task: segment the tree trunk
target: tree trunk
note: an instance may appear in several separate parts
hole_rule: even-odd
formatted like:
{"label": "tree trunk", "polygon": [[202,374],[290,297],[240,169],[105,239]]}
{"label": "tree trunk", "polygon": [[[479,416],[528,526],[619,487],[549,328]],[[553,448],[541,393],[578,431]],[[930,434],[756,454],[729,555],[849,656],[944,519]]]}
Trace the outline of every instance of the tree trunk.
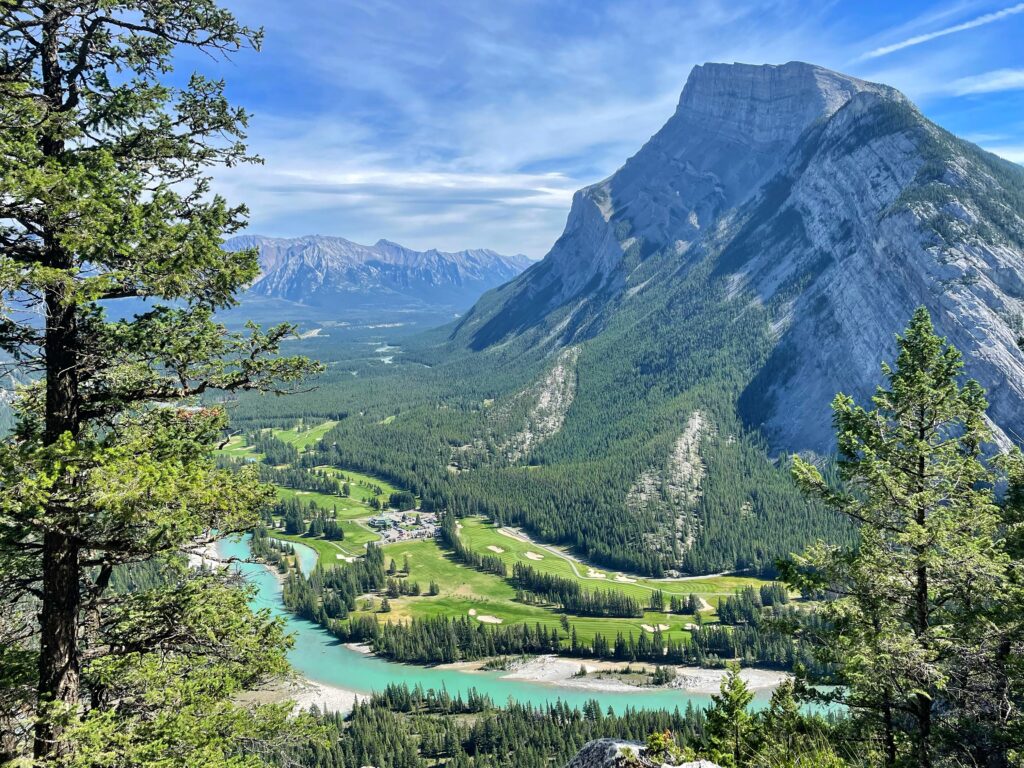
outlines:
{"label": "tree trunk", "polygon": [[[35,727],[34,754],[37,761],[65,753],[68,745],[62,742],[63,723],[59,712],[42,711],[48,706],[71,712],[78,706],[80,678],[80,657],[78,643],[80,584],[79,546],[73,534],[77,527],[76,512],[53,500],[45,511],[46,527],[43,537],[41,606],[39,616],[41,637],[38,670],[38,694],[41,711]],[[74,296],[58,284],[45,290],[46,323],[44,343],[46,386],[44,443],[51,446],[68,433],[76,437],[80,431],[77,314]],[[43,6],[44,23],[41,47],[41,67],[44,95],[51,115],[61,108],[64,93],[59,56],[59,39],[65,13],[52,6]],[[75,262],[59,242],[57,224],[49,222],[43,234],[46,267],[70,270]],[[64,153],[64,141],[47,125],[40,139],[40,149],[47,158],[58,158]]]}
{"label": "tree trunk", "polygon": [[[78,705],[80,666],[77,642],[77,623],[80,597],[79,584],[79,550],[65,535],[49,531],[44,538],[43,573],[43,598],[40,619],[41,642],[39,662],[39,698],[41,707],[51,703],[58,708],[73,708]],[[38,719],[35,733],[34,754],[37,760],[62,754],[65,750],[61,742],[62,726],[59,712],[44,712]]]}
{"label": "tree trunk", "polygon": [[[928,569],[925,559],[926,552],[923,547],[917,554],[917,562],[914,594],[915,608],[914,626],[916,635],[921,646],[927,650],[929,644],[927,634],[930,622]],[[933,701],[931,697],[925,693],[918,693],[916,697],[916,709],[917,731],[916,737],[917,764],[918,768],[931,768],[931,733]],[[918,460],[918,493],[924,493],[927,467],[925,456],[921,455]],[[927,524],[927,511],[923,505],[919,503],[915,512],[916,523],[923,529]],[[923,444],[928,436],[925,426],[925,413],[923,405],[919,411],[919,439]]]}
{"label": "tree trunk", "polygon": [[895,768],[897,759],[895,739],[895,729],[893,717],[893,710],[890,692],[887,690],[884,695],[883,710],[883,738],[885,757],[885,768]]}

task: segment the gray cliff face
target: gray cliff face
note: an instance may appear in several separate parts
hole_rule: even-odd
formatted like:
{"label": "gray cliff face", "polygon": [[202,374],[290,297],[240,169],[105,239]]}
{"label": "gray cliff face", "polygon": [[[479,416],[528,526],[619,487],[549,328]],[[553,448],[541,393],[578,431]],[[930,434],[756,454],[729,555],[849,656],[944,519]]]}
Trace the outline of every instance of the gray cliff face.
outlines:
{"label": "gray cliff face", "polygon": [[249,290],[251,294],[316,305],[328,304],[342,297],[348,300],[421,302],[427,304],[444,304],[459,308],[467,307],[482,293],[515,277],[531,262],[524,256],[507,257],[487,249],[467,250],[450,254],[434,250],[416,251],[383,239],[372,246],[364,246],[339,237],[311,236],[290,239],[242,236],[231,239],[225,246],[230,249],[259,248],[261,273]]}
{"label": "gray cliff face", "polygon": [[580,297],[622,287],[621,276],[615,273],[626,252],[633,248],[644,255],[667,244],[682,249],[697,239],[726,212],[753,194],[810,125],[831,115],[857,93],[865,91],[901,98],[896,91],[802,63],[777,66],[707,64],[694,68],[683,90],[676,112],[659,132],[612,177],[575,194],[564,232],[546,258],[546,270],[522,281],[517,306],[523,311],[541,314]]}
{"label": "gray cliff face", "polygon": [[831,444],[832,428],[825,405],[837,391],[845,391],[863,403],[879,383],[879,364],[894,356],[893,333],[903,328],[916,306],[928,306],[938,330],[964,353],[967,372],[987,389],[997,441],[1024,443],[1024,356],[1015,327],[1024,319],[1024,195],[1024,170],[986,154],[925,121],[911,106],[865,95],[856,98],[815,135],[807,137],[778,187],[788,193],[749,209],[764,225],[746,234],[757,246],[730,276],[734,290],[755,294],[753,300],[770,308],[779,341],[772,358],[747,394],[748,410],[776,446],[825,449]]}
{"label": "gray cliff face", "polygon": [[832,434],[828,404],[838,390],[864,400],[879,383],[879,363],[894,356],[894,333],[904,328],[917,305],[928,306],[939,330],[964,352],[967,373],[987,388],[1000,443],[1024,441],[1024,170],[953,136],[926,120],[897,90],[796,62],[778,66],[708,64],[693,69],[674,115],[654,137],[613,176],[576,194],[564,234],[545,258],[499,292],[486,295],[452,337],[478,350],[523,334],[554,345],[579,343],[638,302],[649,301],[652,284],[670,290],[684,275],[703,268],[709,275],[706,288],[766,319],[775,347],[739,400],[745,422],[762,430],[775,450],[831,450]]}

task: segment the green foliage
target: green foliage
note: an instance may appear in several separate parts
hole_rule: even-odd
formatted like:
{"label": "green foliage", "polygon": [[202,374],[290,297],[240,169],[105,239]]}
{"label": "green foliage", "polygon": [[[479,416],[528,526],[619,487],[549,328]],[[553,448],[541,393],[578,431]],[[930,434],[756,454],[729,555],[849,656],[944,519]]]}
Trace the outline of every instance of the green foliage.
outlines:
{"label": "green foliage", "polygon": [[715,759],[722,761],[727,768],[737,768],[745,763],[745,756],[749,748],[749,741],[753,727],[753,721],[747,709],[754,697],[740,676],[740,666],[731,663],[727,666],[728,671],[720,686],[720,692],[712,696],[713,706],[708,710],[706,730],[711,744],[715,751]]}
{"label": "green foliage", "polygon": [[[282,707],[239,708],[232,696],[283,672],[285,644],[278,623],[248,610],[244,594],[227,587],[228,574],[190,573],[174,555],[198,552],[221,534],[250,529],[274,494],[249,467],[236,472],[218,466],[209,455],[227,430],[224,410],[199,400],[215,392],[282,391],[316,368],[302,359],[277,356],[281,342],[293,333],[289,326],[231,332],[212,318],[258,273],[256,253],[221,251],[222,236],[244,226],[245,210],[209,193],[208,167],[254,161],[244,146],[246,114],[227,103],[223,84],[196,73],[174,85],[169,76],[179,48],[220,56],[259,43],[260,36],[210,0],[75,2],[4,2],[0,14],[0,349],[36,378],[17,393],[15,430],[0,445],[0,596],[15,618],[0,625],[0,645],[18,673],[2,690],[6,759],[31,753],[39,765],[259,765],[274,750],[286,712]],[[36,672],[25,675],[30,657]]]}
{"label": "green foliage", "polygon": [[818,658],[837,671],[835,698],[846,704],[885,765],[930,765],[944,759],[1005,766],[1009,747],[1016,745],[1021,726],[1016,712],[1024,690],[1009,657],[1022,645],[1018,564],[1012,560],[1011,491],[1003,511],[997,506],[993,489],[1000,484],[999,462],[985,461],[984,447],[990,436],[984,417],[986,401],[977,382],[960,383],[962,356],[934,333],[927,311],[921,308],[899,341],[899,355],[895,368],[882,367],[889,385],[878,390],[868,411],[841,394],[833,401],[840,453],[838,488],[827,484],[815,467],[796,458],[793,476],[806,491],[860,523],[860,546],[846,551],[820,544],[792,563],[788,569],[791,585],[825,595],[823,630],[817,636]]}
{"label": "green foliage", "polygon": [[[338,421],[304,460],[311,464],[354,468],[385,478],[417,496],[426,511],[446,509],[459,517],[482,514],[503,525],[520,525],[537,538],[571,547],[578,556],[612,569],[662,576],[672,569],[692,574],[744,569],[771,576],[776,560],[820,538],[849,544],[853,527],[795,491],[785,467],[773,464],[762,441],[744,423],[760,423],[760,412],[737,414],[737,400],[774,346],[766,312],[724,300],[724,286],[703,269],[674,278],[673,287],[651,285],[643,302],[626,303],[599,336],[583,340],[569,374],[576,378],[576,393],[560,431],[534,445],[521,461],[510,461],[499,446],[523,429],[538,398],[536,385],[553,365],[546,348],[531,348],[527,338],[484,353],[472,353],[439,339],[439,332],[403,341],[402,361],[377,370],[349,359],[347,350],[325,338],[312,348],[325,359],[346,361],[330,367],[319,390],[272,403],[253,397],[241,397],[236,417],[255,427],[316,416]],[[630,489],[644,473],[662,471],[677,439],[696,409],[708,423],[699,444],[706,471],[699,496],[688,508],[628,503]],[[669,259],[660,253],[649,260]]]}

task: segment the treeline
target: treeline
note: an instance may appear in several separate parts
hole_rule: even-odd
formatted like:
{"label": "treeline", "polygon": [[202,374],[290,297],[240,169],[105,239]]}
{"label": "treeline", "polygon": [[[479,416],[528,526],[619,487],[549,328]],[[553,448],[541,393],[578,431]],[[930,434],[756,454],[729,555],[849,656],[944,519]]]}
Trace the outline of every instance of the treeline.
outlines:
{"label": "treeline", "polygon": [[539,572],[532,567],[517,561],[513,566],[512,583],[519,591],[518,598],[524,602],[531,603],[541,601],[559,606],[564,612],[580,616],[638,618],[644,615],[643,606],[634,598],[614,589],[589,591],[582,588],[577,580]]}
{"label": "treeline", "polygon": [[323,625],[345,642],[370,642],[376,654],[395,661],[424,664],[447,663],[478,660],[499,656],[554,653],[572,657],[619,661],[720,667],[730,660],[782,670],[792,670],[797,663],[806,668],[821,669],[802,642],[770,626],[697,626],[686,639],[670,640],[659,630],[637,635],[618,632],[613,639],[597,633],[590,643],[580,639],[572,626],[564,635],[557,627],[549,628],[541,624],[486,625],[466,617],[439,616],[413,619],[409,622],[380,624],[372,617],[360,616],[347,623],[324,620]]}
{"label": "treeline", "polygon": [[266,519],[267,524],[273,525],[275,516],[282,518],[285,533],[289,535],[307,535],[314,538],[321,537],[329,540],[340,541],[344,540],[344,530],[337,518],[337,509],[327,510],[312,500],[305,501],[296,497],[286,499],[280,499],[276,501]]}
{"label": "treeline", "polygon": [[259,430],[247,436],[247,443],[253,446],[254,451],[263,455],[263,462],[269,465],[294,465],[298,460],[300,454],[294,446],[279,439],[270,430]]}
{"label": "treeline", "polygon": [[447,513],[442,515],[439,527],[440,541],[441,545],[449,549],[457,560],[470,567],[505,578],[509,575],[507,564],[501,558],[494,555],[479,553],[466,546],[458,535],[457,528],[458,524],[454,516]]}
{"label": "treeline", "polygon": [[752,696],[740,680],[730,674],[716,703],[705,712],[688,704],[685,710],[627,709],[619,714],[606,709],[595,699],[576,709],[563,702],[537,707],[514,702],[495,710],[487,698],[471,690],[464,699],[437,692],[394,686],[367,702],[358,703],[347,718],[327,713],[313,712],[326,737],[306,744],[287,757],[295,763],[310,768],[336,768],[371,765],[381,768],[423,768],[442,764],[449,768],[549,768],[566,763],[590,741],[605,738],[645,743],[648,756],[659,764],[708,757],[723,765],[735,765],[734,754],[740,754],[743,766],[794,765],[839,768],[844,765],[826,743],[847,739],[845,719],[800,712],[794,700],[792,684],[784,684],[773,695],[770,706],[758,712],[749,711]]}
{"label": "treeline", "polygon": [[719,602],[717,613],[721,623],[733,625],[743,623],[758,627],[763,622],[771,619],[763,609],[767,607],[781,606],[786,605],[789,601],[788,593],[783,585],[774,583],[767,585],[762,585],[759,590],[751,586],[745,587],[737,591],[735,595],[726,597]]}
{"label": "treeline", "polygon": [[296,553],[293,545],[287,542],[272,537],[266,527],[260,526],[252,531],[249,541],[250,553],[253,558],[267,564],[276,566],[280,573],[288,572],[288,558],[294,558]]}
{"label": "treeline", "polygon": [[259,467],[260,479],[265,482],[297,490],[342,496],[346,495],[345,483],[324,469],[311,469],[291,467],[279,467],[262,464]]}

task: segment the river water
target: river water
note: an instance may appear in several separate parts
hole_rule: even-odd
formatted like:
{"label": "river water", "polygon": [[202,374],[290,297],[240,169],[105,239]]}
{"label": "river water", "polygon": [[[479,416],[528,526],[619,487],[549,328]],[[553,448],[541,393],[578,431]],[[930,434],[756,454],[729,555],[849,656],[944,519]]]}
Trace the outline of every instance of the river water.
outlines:
{"label": "river water", "polygon": [[[258,590],[251,607],[269,609],[273,616],[284,616],[287,632],[293,636],[295,642],[288,659],[298,672],[316,682],[365,694],[383,690],[390,683],[446,690],[451,694],[464,694],[474,688],[500,705],[511,699],[540,706],[561,701],[580,707],[590,699],[597,699],[605,710],[609,707],[620,713],[629,706],[635,709],[683,709],[691,702],[698,707],[710,705],[710,696],[668,688],[608,692],[582,689],[549,683],[506,679],[500,671],[473,672],[396,663],[350,649],[314,623],[296,618],[286,611],[282,603],[280,582],[264,565],[238,562],[237,567]],[[249,553],[247,542],[236,540],[221,540],[218,545],[221,556],[246,558]],[[307,546],[295,544],[303,572],[311,573],[316,561],[316,552]],[[757,691],[754,707],[765,705],[770,695],[769,691]]]}

